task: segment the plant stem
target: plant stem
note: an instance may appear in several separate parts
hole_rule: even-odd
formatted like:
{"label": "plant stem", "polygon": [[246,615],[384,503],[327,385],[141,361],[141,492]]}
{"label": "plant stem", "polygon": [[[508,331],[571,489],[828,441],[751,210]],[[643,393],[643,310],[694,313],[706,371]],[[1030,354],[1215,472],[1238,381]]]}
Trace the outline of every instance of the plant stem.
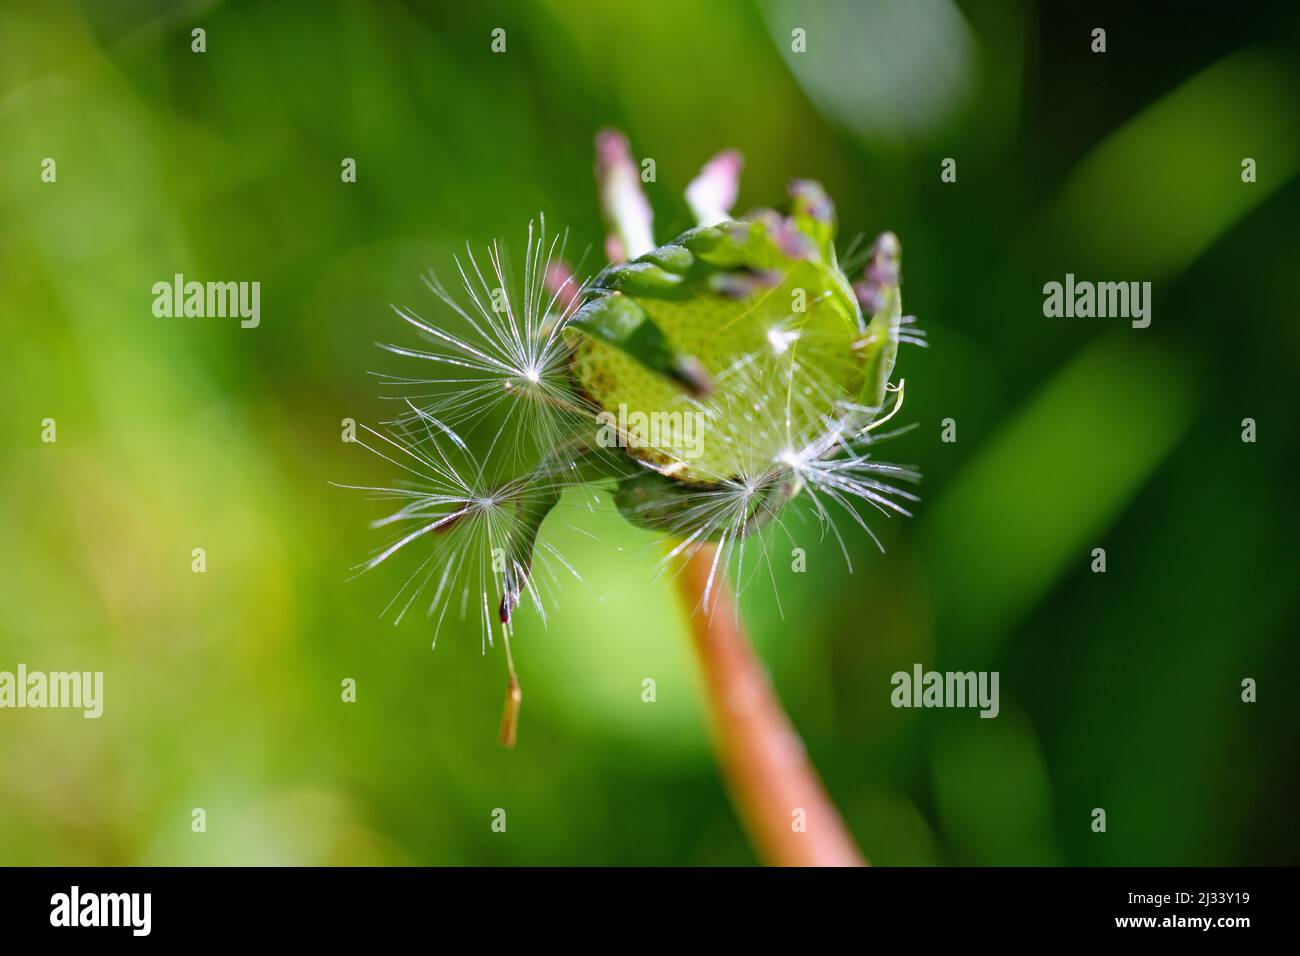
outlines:
{"label": "plant stem", "polygon": [[[733,802],[760,858],[771,866],[867,866],[812,765],[740,623],[734,599],[719,569],[710,588],[710,575],[714,573],[715,549],[711,544],[690,548],[677,575],[678,588],[689,612],[695,648],[703,676],[719,758]],[[710,594],[707,608],[701,605],[707,588]]]}
{"label": "plant stem", "polygon": [[502,747],[513,750],[517,741],[517,730],[522,699],[521,688],[514,667],[507,636],[505,642],[508,671],[508,684],[499,734],[499,741]]}

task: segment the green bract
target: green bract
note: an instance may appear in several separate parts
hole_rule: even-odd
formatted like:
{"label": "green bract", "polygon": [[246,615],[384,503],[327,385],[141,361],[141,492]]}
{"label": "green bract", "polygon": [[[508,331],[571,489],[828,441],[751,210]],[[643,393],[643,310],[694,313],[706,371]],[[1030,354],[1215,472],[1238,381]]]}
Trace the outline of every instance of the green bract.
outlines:
{"label": "green bract", "polygon": [[[875,246],[885,279],[870,290],[877,312],[864,318],[858,295],[836,261],[834,208],[819,185],[801,180],[790,187],[794,206],[788,216],[765,210],[745,219],[696,228],[634,260],[607,267],[584,291],[584,301],[566,328],[574,348],[571,366],[575,386],[612,424],[626,453],[654,469],[628,477],[616,498],[626,515],[639,523],[672,530],[674,484],[697,489],[730,481],[786,487],[774,499],[781,503],[799,487],[793,460],[810,454],[820,457],[862,432],[879,413],[897,350],[901,305],[897,282],[898,242],[888,233]],[[771,495],[753,501],[758,517],[774,503]]]}

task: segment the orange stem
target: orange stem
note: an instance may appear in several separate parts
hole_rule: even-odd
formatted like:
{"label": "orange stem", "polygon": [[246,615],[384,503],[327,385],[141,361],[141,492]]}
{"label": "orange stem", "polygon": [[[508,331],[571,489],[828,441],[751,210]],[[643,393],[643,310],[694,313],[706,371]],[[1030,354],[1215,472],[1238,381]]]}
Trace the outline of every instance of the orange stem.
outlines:
{"label": "orange stem", "polygon": [[703,675],[720,762],[734,804],[761,859],[771,866],[863,866],[868,864],[844,824],[809,759],[739,621],[735,601],[719,567],[706,608],[701,606],[714,564],[715,549],[711,544],[690,548],[676,581],[690,614],[693,640]]}

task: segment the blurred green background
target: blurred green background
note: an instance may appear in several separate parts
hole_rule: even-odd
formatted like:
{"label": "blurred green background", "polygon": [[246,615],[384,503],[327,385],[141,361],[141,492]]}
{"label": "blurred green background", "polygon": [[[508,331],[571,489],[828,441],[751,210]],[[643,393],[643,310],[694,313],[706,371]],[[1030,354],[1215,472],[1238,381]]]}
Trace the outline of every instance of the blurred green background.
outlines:
{"label": "blurred green background", "polygon": [[[606,509],[554,517],[546,530],[588,582],[564,586],[548,628],[526,613],[514,646],[525,695],[518,750],[496,745],[505,665],[469,622],[433,636],[420,614],[395,628],[378,616],[405,576],[387,567],[348,583],[349,568],[373,550],[376,506],[327,482],[384,482],[392,469],[340,438],[340,419],[386,417],[372,371],[405,371],[375,340],[411,343],[388,303],[445,319],[418,276],[500,236],[521,256],[524,224],[541,211],[598,267],[602,235],[591,176],[593,133],[614,124],[658,167],[650,192],[661,240],[691,225],[680,191],[713,151],[733,145],[747,156],[740,209],[780,202],[790,176],[821,179],[838,204],[842,241],[892,228],[904,243],[905,309],[919,316],[933,347],[903,350],[909,432],[885,456],[925,472],[917,518],[872,522],[889,549],[883,557],[845,521],[856,572],[806,523],[807,574],[775,565],[784,619],[767,584],[744,592],[745,618],[797,726],[866,855],[880,864],[1224,864],[1297,862],[1297,470],[1300,100],[1296,8],[1154,3],[1147,11],[1008,2],[518,2],[481,4],[53,2],[0,4],[0,422],[0,669],[104,670],[106,714],[97,722],[70,711],[0,711],[0,864],[752,864],[713,762],[683,617],[647,538]],[[889,676],[913,666],[1001,671],[1001,715],[891,709]],[[245,331],[232,319],[155,319],[150,286],[179,272],[193,279],[261,281],[262,326]],[[1065,276],[1154,283],[1153,323],[1042,317],[1042,285]],[[1108,573],[1089,573],[1092,548],[1107,549]],[[340,182],[341,158],[357,159],[358,182]],[[1107,809],[1108,833],[1090,831],[1092,808]],[[1258,703],[1240,702],[1244,677],[1259,682]],[[207,53],[191,53],[191,28],[206,29]],[[939,181],[944,157],[957,159],[957,183]],[[57,420],[58,443],[41,443],[42,419]],[[357,703],[340,702],[340,681],[357,680]],[[492,28],[507,30],[507,52],[490,52]],[[1242,158],[1257,160],[1258,182],[1241,182]],[[1240,441],[1244,417],[1257,419],[1258,442]],[[57,160],[57,183],[41,182],[42,158]],[[207,833],[190,832],[194,807],[207,810]],[[1097,26],[1108,30],[1105,54],[1088,49]],[[807,53],[790,52],[793,28],[806,30]],[[207,573],[191,573],[194,547],[206,549]],[[657,702],[641,702],[643,678],[657,680]],[[490,830],[496,807],[508,811],[507,833]]]}

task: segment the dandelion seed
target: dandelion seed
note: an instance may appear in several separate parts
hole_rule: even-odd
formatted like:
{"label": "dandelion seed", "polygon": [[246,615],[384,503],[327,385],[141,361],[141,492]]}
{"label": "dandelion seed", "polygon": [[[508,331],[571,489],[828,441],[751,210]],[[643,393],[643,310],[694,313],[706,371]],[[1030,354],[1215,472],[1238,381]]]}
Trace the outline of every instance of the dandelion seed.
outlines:
{"label": "dandelion seed", "polygon": [[779,355],[785,353],[800,336],[799,331],[783,330],[779,328],[772,328],[767,334],[767,338],[772,348],[773,352]]}
{"label": "dandelion seed", "polygon": [[370,492],[376,499],[402,501],[396,511],[371,523],[374,528],[395,528],[391,541],[356,568],[358,573],[369,571],[414,548],[422,549],[415,566],[383,612],[399,623],[422,597],[427,602],[426,615],[434,624],[434,643],[450,608],[456,605],[463,620],[472,606],[480,616],[484,650],[499,633],[508,639],[512,625],[511,613],[526,595],[544,623],[547,617],[544,590],[557,583],[552,563],[580,580],[577,572],[551,543],[536,547],[537,529],[558,498],[562,484],[529,477],[493,484],[486,480],[483,467],[460,436],[446,424],[411,406],[418,426],[387,435],[363,425],[355,442],[398,468],[407,478],[389,487],[344,485],[340,486]]}
{"label": "dandelion seed", "polygon": [[[468,302],[462,303],[446,289],[434,273],[425,278],[426,285],[469,330],[467,335],[456,333],[405,308],[394,306],[394,311],[433,347],[425,350],[390,344],[380,346],[395,355],[432,362],[447,368],[446,376],[428,377],[381,375],[382,380],[399,391],[386,397],[417,406],[420,411],[473,434],[480,428],[494,428],[488,447],[489,458],[503,440],[514,461],[526,460],[536,448],[552,447],[569,434],[575,420],[589,420],[595,414],[572,389],[568,371],[571,349],[563,332],[574,314],[580,290],[572,276],[554,288],[548,282],[564,255],[565,237],[547,238],[543,217],[538,228],[529,224],[522,289],[514,296],[500,243],[489,246],[486,275],[471,248],[455,264]],[[391,424],[409,424],[417,415],[405,408]]]}

